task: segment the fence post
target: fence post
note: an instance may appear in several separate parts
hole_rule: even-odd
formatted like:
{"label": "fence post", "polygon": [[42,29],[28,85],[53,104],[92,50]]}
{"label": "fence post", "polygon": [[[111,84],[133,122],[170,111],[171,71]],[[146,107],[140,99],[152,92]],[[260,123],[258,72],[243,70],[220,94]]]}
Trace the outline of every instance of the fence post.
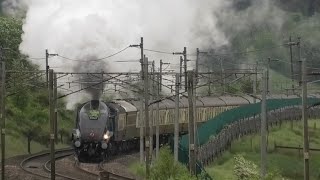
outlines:
{"label": "fence post", "polygon": [[250,139],[251,147],[251,151],[253,151],[253,135],[250,135]]}
{"label": "fence post", "polygon": [[102,170],[99,174],[99,180],[109,180],[109,172],[103,171]]}
{"label": "fence post", "polygon": [[280,112],[279,125],[280,129],[281,128],[282,122],[282,116],[283,118],[282,113],[282,109],[281,107]]}
{"label": "fence post", "polygon": [[300,153],[301,145],[299,145],[298,152],[298,157],[300,157]]}

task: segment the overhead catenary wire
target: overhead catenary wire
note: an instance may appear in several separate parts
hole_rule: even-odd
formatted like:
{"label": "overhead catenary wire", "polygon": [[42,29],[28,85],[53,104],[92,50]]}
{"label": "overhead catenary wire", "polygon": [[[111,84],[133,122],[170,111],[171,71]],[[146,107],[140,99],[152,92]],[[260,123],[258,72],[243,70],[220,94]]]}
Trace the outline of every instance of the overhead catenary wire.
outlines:
{"label": "overhead catenary wire", "polygon": [[[177,95],[173,95],[171,96],[164,97],[162,98],[157,100],[150,103],[149,102],[149,106],[153,104],[161,102],[167,99],[170,99],[176,96]],[[193,89],[198,89],[198,88],[206,86],[210,84],[211,83],[218,82],[221,80],[219,79],[218,79],[214,81],[211,81],[207,83],[194,87]],[[178,95],[181,95],[187,97],[187,96],[183,94],[187,93],[187,91],[182,91],[184,92],[179,92]],[[229,82],[227,83],[225,84],[227,85],[231,83]],[[175,92],[175,90],[172,91]],[[231,76],[230,74],[229,76]]]}
{"label": "overhead catenary wire", "polygon": [[[280,47],[287,46],[287,44],[279,44],[281,45],[277,45],[264,48],[259,49],[255,49],[247,51],[233,52],[228,53],[214,54],[207,53],[202,56],[219,57],[220,57],[232,55],[243,54],[247,54],[255,52],[270,50],[276,48]],[[172,52],[159,50],[149,49],[145,49],[147,48],[143,49],[143,50],[151,52],[163,54],[174,55],[174,53]],[[186,54],[189,56],[196,56],[196,54]]]}
{"label": "overhead catenary wire", "polygon": [[169,63],[162,71],[164,71],[168,69],[170,65]]}
{"label": "overhead catenary wire", "polygon": [[[226,53],[218,54],[209,54],[211,53],[204,54],[204,55],[212,57],[218,57],[240,54],[247,54],[255,52],[263,51],[272,49],[283,46],[286,46],[286,44],[280,44],[282,45],[278,45],[264,48],[260,49],[256,49],[247,51],[235,52]],[[110,55],[100,58],[92,60],[77,59],[68,57],[63,55],[60,55],[58,52],[58,57],[68,60],[72,61],[85,62],[90,62],[101,61],[112,57],[117,55],[131,47],[129,46],[127,46],[119,51]],[[173,52],[157,50],[150,49],[144,48],[143,50],[156,53],[166,54],[170,55],[174,55],[174,53]],[[46,58],[44,57],[26,57],[26,59],[39,60],[43,60]],[[20,52],[15,51],[11,49],[8,49],[11,51],[17,54],[22,58]],[[189,56],[196,56],[196,54],[186,54]]]}
{"label": "overhead catenary wire", "polygon": [[158,50],[146,49],[142,49],[145,51],[153,52],[163,54],[173,55],[173,53],[171,52],[167,52]]}
{"label": "overhead catenary wire", "polygon": [[105,57],[100,58],[96,59],[90,60],[77,59],[66,57],[62,55],[60,55],[58,54],[57,56],[64,59],[72,61],[83,62],[97,62],[110,58],[119,54],[123,52],[129,48],[131,47],[129,46],[128,46],[123,49],[117,52],[112,54]]}
{"label": "overhead catenary wire", "polygon": [[[97,61],[109,58],[118,54],[124,51],[128,48],[131,46],[129,46],[123,49],[118,52],[103,58],[101,58],[94,60],[87,60],[83,62]],[[248,53],[253,52],[260,51],[273,48],[277,47],[279,46],[276,46],[267,48],[263,49],[260,49],[248,51],[243,52],[229,53],[230,54]],[[145,49],[146,51],[150,51],[160,53],[173,54],[168,52],[162,51],[148,49]],[[59,55],[60,57],[70,59],[68,60],[84,61],[82,60],[69,58]],[[226,54],[215,54],[215,56],[222,55],[228,55]],[[40,57],[39,59],[41,59]]]}

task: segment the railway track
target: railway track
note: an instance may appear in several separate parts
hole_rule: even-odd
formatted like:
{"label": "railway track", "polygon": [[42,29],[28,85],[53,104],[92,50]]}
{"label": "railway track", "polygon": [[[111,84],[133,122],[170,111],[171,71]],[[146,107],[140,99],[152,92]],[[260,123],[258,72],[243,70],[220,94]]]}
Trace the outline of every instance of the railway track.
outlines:
{"label": "railway track", "polygon": [[[21,161],[20,166],[24,171],[35,176],[43,178],[50,178],[50,170],[48,171],[47,167],[50,161],[50,152],[45,152],[39,154],[33,155]],[[69,148],[65,148],[67,149],[56,150],[55,155],[56,159],[57,159],[69,156],[73,154],[73,149]],[[58,174],[56,175],[65,179],[71,179],[73,178],[60,174]]]}
{"label": "railway track", "polygon": [[[56,161],[56,177],[61,177],[66,179],[75,180],[80,180],[84,179],[89,180],[94,180],[98,179],[98,175],[94,175],[80,171],[79,170],[76,166],[74,162],[71,164],[67,165],[67,169],[63,164],[62,167],[64,168],[59,168],[59,164],[60,165],[62,164],[58,162],[60,161]],[[50,162],[52,161],[48,160],[44,165],[45,172],[46,171],[50,173],[51,171]],[[56,160],[58,160],[68,157],[64,155],[60,155],[55,157]],[[69,175],[66,175],[67,174]]]}
{"label": "railway track", "polygon": [[[99,163],[98,166],[98,171],[100,172],[104,172],[102,173],[105,178],[109,180],[133,180],[135,179],[131,178],[116,174],[117,173],[110,172],[110,171],[105,169],[104,166],[104,161],[103,163]],[[100,174],[99,173],[88,170],[82,167],[81,168],[82,164],[80,163],[76,163],[75,167],[79,169],[78,170],[83,172],[84,173],[96,176],[97,177],[99,177]]]}
{"label": "railway track", "polygon": [[[134,180],[131,178],[126,177],[110,172],[106,171],[104,168],[104,162],[97,165],[89,165],[92,167],[96,166],[96,170],[88,170],[82,167],[83,164],[79,163],[71,163],[67,168],[63,166],[59,168],[59,161],[56,160],[65,159],[69,159],[66,157],[73,155],[73,148],[67,148],[65,149],[57,150],[55,153],[56,166],[56,170],[55,174],[57,179],[81,180],[84,179],[88,180],[93,179],[98,179],[101,171],[105,174],[107,174],[110,180]],[[50,152],[43,152],[29,157],[20,162],[20,166],[24,171],[37,177],[45,179],[50,179],[50,174],[51,170],[50,165]]]}

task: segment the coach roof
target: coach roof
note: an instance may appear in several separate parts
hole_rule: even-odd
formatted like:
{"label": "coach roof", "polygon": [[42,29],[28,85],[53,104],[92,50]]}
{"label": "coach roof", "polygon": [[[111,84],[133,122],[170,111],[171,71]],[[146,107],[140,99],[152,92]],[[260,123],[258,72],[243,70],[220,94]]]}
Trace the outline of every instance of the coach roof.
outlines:
{"label": "coach roof", "polygon": [[130,103],[126,101],[112,101],[115,103],[119,105],[123,108],[125,108],[123,109],[127,112],[136,112],[137,110],[137,108],[133,105]]}

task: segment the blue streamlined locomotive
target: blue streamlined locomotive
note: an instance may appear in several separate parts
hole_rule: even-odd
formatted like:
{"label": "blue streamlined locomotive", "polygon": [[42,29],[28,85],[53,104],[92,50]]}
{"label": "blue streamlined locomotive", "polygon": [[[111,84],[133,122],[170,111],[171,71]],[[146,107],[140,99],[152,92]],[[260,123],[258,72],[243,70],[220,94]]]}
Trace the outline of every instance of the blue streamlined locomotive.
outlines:
{"label": "blue streamlined locomotive", "polygon": [[81,105],[79,110],[77,112],[76,125],[76,129],[73,130],[72,136],[72,140],[75,151],[75,154],[79,161],[80,162],[99,162],[104,160],[107,156],[107,151],[109,143],[113,135],[114,129],[111,115],[110,110],[107,105],[103,102],[98,100],[92,100]]}

